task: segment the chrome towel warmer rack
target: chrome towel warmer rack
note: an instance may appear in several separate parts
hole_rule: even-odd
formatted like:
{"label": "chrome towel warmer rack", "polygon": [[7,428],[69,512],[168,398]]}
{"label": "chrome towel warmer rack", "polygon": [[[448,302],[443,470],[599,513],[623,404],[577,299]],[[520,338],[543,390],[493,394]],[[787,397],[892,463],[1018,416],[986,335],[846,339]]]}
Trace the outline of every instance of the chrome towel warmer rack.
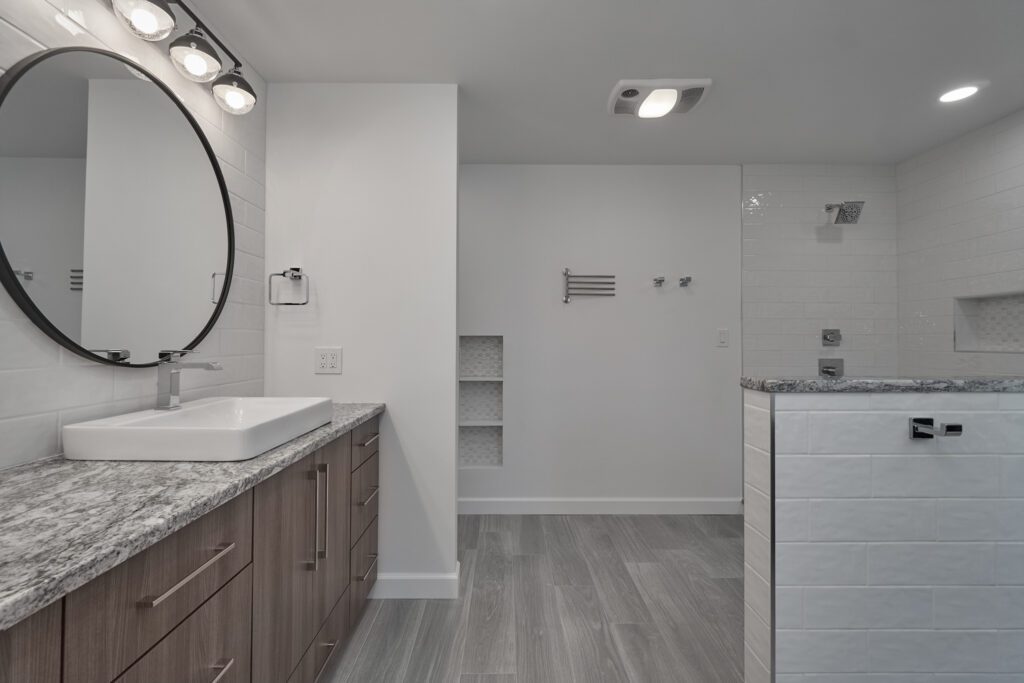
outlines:
{"label": "chrome towel warmer rack", "polygon": [[564,287],[563,302],[568,304],[574,296],[599,296],[611,297],[615,296],[615,275],[580,275],[574,274],[566,267],[563,271]]}

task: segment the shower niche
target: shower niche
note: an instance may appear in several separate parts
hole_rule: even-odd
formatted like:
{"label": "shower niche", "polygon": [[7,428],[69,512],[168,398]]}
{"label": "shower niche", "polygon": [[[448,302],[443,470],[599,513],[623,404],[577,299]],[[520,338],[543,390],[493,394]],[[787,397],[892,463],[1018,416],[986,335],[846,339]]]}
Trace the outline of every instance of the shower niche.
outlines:
{"label": "shower niche", "polygon": [[999,353],[1024,353],[1024,293],[1017,293],[955,299],[955,323],[954,346],[956,351]]}
{"label": "shower niche", "polygon": [[500,467],[503,460],[503,336],[466,335],[459,337],[459,466],[463,468],[478,467]]}

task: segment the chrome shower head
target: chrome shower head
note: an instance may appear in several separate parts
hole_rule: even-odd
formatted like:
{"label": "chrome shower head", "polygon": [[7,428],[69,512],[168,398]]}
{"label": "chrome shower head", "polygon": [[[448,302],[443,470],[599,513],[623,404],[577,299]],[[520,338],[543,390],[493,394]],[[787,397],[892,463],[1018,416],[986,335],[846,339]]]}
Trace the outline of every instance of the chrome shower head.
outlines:
{"label": "chrome shower head", "polygon": [[865,201],[848,201],[836,204],[826,204],[825,209],[831,224],[856,224],[859,220]]}

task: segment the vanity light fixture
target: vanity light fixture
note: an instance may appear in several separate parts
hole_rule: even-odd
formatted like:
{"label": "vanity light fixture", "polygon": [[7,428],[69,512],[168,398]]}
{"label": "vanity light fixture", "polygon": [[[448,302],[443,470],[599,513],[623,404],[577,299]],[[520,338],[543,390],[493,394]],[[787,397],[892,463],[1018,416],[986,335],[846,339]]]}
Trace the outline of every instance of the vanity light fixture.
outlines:
{"label": "vanity light fixture", "polygon": [[168,4],[165,0],[112,0],[112,8],[119,21],[132,33],[141,39],[153,42],[162,40],[169,36],[176,25],[176,19]]}
{"label": "vanity light fixture", "polygon": [[968,98],[976,94],[979,90],[978,85],[967,85],[956,88],[945,93],[939,97],[939,102],[946,104],[960,101]]}
{"label": "vanity light fixture", "polygon": [[[170,58],[176,70],[189,80],[199,83],[211,83],[215,101],[226,112],[235,115],[244,115],[254,109],[257,99],[255,91],[242,75],[242,64],[235,56],[182,0],[111,0],[114,12],[124,26],[135,35],[148,41],[158,41],[168,37],[177,25],[176,17],[169,5],[176,4],[192,21],[195,27],[172,41],[169,46]],[[227,72],[220,76],[226,60],[221,58],[221,53],[234,64]]]}
{"label": "vanity light fixture", "polygon": [[256,101],[256,94],[251,86],[241,75],[240,68],[236,67],[216,80],[213,85],[213,91],[215,99],[220,107],[229,114],[242,115],[252,110]]}
{"label": "vanity light fixture", "polygon": [[221,60],[214,49],[206,39],[201,28],[197,27],[171,42],[169,51],[172,63],[181,74],[190,80],[201,83],[212,81],[217,77],[222,68]]}

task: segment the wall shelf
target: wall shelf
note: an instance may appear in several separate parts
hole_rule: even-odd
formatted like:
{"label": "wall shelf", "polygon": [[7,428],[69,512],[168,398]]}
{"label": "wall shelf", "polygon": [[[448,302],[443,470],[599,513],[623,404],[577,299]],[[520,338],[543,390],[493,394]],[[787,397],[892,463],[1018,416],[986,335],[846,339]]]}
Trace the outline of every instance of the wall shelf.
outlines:
{"label": "wall shelf", "polygon": [[959,298],[955,299],[954,324],[954,350],[961,352],[1006,353],[1024,353],[1024,292],[988,296]]}
{"label": "wall shelf", "polygon": [[492,468],[501,467],[503,463],[503,338],[499,336],[459,336],[459,467],[464,468]]}

